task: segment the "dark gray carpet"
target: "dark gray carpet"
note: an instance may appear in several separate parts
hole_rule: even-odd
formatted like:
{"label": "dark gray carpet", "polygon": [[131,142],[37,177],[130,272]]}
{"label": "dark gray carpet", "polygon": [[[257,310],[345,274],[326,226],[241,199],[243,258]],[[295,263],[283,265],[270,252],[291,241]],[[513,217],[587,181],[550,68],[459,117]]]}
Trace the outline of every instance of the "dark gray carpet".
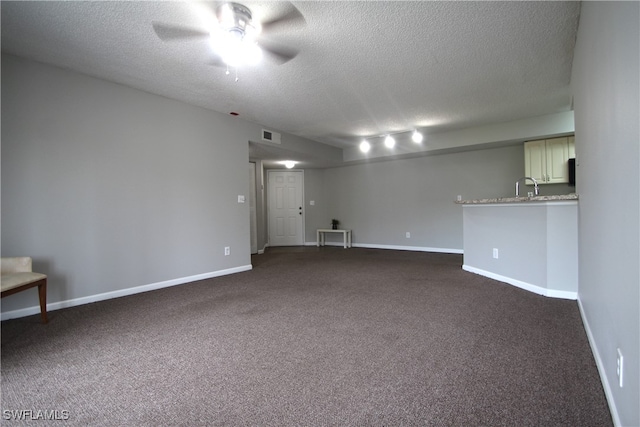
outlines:
{"label": "dark gray carpet", "polygon": [[48,325],[39,324],[39,315],[2,322],[2,410],[69,410],[66,425],[119,426],[125,425],[394,426],[609,426],[612,422],[576,302],[546,298],[461,270],[461,255],[327,247],[323,248],[273,248],[254,258],[252,271],[53,312]]}

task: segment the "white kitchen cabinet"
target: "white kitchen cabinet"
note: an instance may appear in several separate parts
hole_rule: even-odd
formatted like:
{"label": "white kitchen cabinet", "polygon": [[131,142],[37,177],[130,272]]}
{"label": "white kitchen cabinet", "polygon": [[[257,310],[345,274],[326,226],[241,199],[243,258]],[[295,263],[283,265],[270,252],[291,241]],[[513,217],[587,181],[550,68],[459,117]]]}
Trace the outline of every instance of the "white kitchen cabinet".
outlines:
{"label": "white kitchen cabinet", "polygon": [[574,136],[562,137],[543,140],[529,141],[524,143],[525,163],[525,176],[532,177],[541,184],[569,183],[568,162],[569,158],[575,157],[575,149]]}

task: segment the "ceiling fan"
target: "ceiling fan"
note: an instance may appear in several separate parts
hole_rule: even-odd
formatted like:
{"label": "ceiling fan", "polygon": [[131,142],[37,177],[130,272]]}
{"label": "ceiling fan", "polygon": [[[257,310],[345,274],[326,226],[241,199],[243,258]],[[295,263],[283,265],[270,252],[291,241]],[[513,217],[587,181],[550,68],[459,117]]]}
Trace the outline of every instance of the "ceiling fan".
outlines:
{"label": "ceiling fan", "polygon": [[164,42],[209,39],[214,52],[217,57],[212,63],[229,67],[236,67],[247,64],[254,64],[260,61],[264,52],[280,64],[286,63],[292,59],[299,53],[296,49],[279,44],[269,40],[265,36],[283,26],[288,25],[305,25],[306,21],[298,9],[289,2],[285,13],[262,23],[253,20],[251,10],[240,3],[224,2],[218,4],[215,10],[216,19],[213,28],[202,29],[157,22],[152,23],[156,35]]}

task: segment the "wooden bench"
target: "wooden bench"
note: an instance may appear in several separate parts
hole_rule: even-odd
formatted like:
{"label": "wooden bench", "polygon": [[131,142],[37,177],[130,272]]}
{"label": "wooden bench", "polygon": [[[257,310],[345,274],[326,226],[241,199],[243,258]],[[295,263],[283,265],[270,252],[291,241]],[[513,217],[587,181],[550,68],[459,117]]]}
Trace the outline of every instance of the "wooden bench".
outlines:
{"label": "wooden bench", "polygon": [[47,276],[43,274],[32,272],[32,259],[29,257],[12,257],[5,258],[1,258],[0,290],[1,298],[38,286],[38,291],[42,323],[48,323],[46,308]]}

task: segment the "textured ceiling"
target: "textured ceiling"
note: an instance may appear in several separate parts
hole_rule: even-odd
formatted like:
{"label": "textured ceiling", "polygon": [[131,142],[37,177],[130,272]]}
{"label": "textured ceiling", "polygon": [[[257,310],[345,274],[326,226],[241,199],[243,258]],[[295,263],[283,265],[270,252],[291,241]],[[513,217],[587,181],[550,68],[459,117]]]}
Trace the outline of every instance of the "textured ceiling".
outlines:
{"label": "textured ceiling", "polygon": [[[241,118],[274,129],[344,148],[355,145],[363,137],[420,128],[427,134],[560,112],[570,110],[569,81],[580,6],[580,2],[436,2],[426,1],[396,2],[353,1],[345,2],[293,2],[306,19],[306,26],[285,26],[272,35],[272,40],[301,51],[293,60],[281,65],[267,59],[260,65],[238,69],[238,82],[222,68],[208,64],[213,58],[207,41],[162,43],[152,29],[152,21],[204,28],[212,16],[213,3],[145,1],[141,2],[2,2],[2,51],[52,64],[221,112],[238,112]],[[243,2],[253,11],[254,19],[265,21],[286,10],[287,2]]]}

